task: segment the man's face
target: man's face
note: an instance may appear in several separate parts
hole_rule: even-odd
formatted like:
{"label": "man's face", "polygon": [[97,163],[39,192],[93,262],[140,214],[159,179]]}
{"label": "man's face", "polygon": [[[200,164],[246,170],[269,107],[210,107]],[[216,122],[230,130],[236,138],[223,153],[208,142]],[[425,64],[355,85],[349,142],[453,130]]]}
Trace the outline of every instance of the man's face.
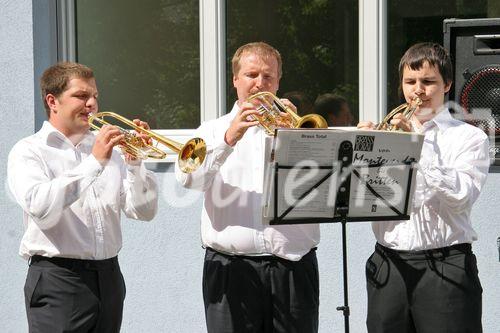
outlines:
{"label": "man's face", "polygon": [[51,124],[68,137],[72,135],[84,134],[89,128],[88,119],[90,113],[97,112],[98,108],[97,98],[98,94],[95,79],[90,79],[74,78],[69,81],[67,88],[62,94],[57,97],[50,94],[46,95],[46,99],[51,111],[49,120]]}
{"label": "man's face", "polygon": [[415,114],[420,121],[423,122],[432,119],[442,106],[444,102],[444,96],[449,90],[451,86],[451,82],[447,84],[444,81],[437,67],[435,66],[431,66],[426,60],[421,68],[417,70],[413,70],[407,66],[403,69],[402,88],[405,99],[408,103],[417,97],[421,97],[422,103]]}
{"label": "man's face", "polygon": [[279,87],[278,64],[277,60],[273,57],[266,59],[261,58],[257,55],[250,53],[243,53],[239,62],[240,67],[238,73],[233,76],[233,84],[237,91],[239,103],[244,102],[249,96],[262,91],[266,91],[275,94]]}
{"label": "man's face", "polygon": [[352,126],[353,118],[348,105],[346,104],[348,103],[343,103],[337,117],[333,116],[333,114],[332,113],[331,118],[333,126]]}

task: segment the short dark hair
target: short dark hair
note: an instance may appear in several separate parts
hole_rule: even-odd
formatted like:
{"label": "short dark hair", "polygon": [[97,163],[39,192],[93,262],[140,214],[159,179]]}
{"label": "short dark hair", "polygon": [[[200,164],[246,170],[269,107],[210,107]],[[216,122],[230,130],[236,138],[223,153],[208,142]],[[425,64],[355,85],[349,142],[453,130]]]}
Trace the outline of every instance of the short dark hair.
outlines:
{"label": "short dark hair", "polygon": [[453,79],[453,71],[451,58],[448,51],[439,44],[430,42],[426,42],[422,43],[418,43],[410,47],[401,58],[399,65],[399,80],[400,86],[402,82],[404,69],[408,67],[413,70],[420,70],[426,61],[432,66],[436,66],[443,79],[445,84],[451,83]]}
{"label": "short dark hair", "polygon": [[329,119],[328,115],[331,114],[336,117],[338,117],[341,109],[344,104],[347,104],[347,100],[344,97],[330,93],[324,93],[326,94],[319,95],[315,101],[314,106],[314,112],[322,116],[326,119]]}
{"label": "short dark hair", "polygon": [[71,79],[76,78],[90,79],[95,77],[94,76],[92,69],[84,65],[73,62],[60,62],[45,70],[40,79],[40,85],[42,98],[47,115],[50,119],[50,109],[45,99],[48,94],[52,94],[56,97],[60,96],[66,89],[68,84]]}
{"label": "short dark hair", "polygon": [[237,75],[239,71],[240,67],[240,60],[242,55],[246,53],[256,54],[257,55],[264,59],[272,58],[273,57],[277,60],[278,66],[278,78],[281,78],[282,74],[282,60],[279,51],[270,45],[264,42],[251,42],[253,43],[248,43],[238,48],[233,56],[232,61],[232,69],[233,75]]}

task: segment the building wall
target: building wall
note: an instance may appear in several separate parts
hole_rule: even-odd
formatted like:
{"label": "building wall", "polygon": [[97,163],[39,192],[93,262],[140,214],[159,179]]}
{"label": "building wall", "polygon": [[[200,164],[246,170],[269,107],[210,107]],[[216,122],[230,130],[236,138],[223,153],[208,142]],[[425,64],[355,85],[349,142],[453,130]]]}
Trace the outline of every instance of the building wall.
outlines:
{"label": "building wall", "polygon": [[[161,189],[160,208],[158,215],[153,221],[146,223],[128,220],[123,220],[124,247],[120,253],[120,259],[127,286],[127,291],[122,332],[205,332],[204,316],[201,290],[201,278],[204,253],[200,245],[199,218],[201,207],[201,197],[199,193],[182,189],[175,182],[171,165],[161,165],[157,174]],[[16,141],[25,136],[32,134],[35,127],[34,105],[39,93],[35,86],[38,76],[37,64],[50,64],[50,50],[45,49],[39,40],[33,47],[32,2],[27,0],[0,0],[0,99],[1,127],[0,174],[5,190],[0,191],[0,222],[2,226],[0,236],[0,318],[2,332],[27,332],[24,304],[23,286],[28,265],[17,255],[19,243],[23,233],[21,209],[10,198],[6,185],[6,163],[9,150]],[[484,291],[483,298],[483,320],[485,332],[496,332],[496,322],[500,315],[500,289],[496,287],[500,273],[500,267],[496,239],[500,234],[500,227],[496,220],[500,213],[500,205],[496,204],[500,191],[496,185],[500,182],[500,175],[492,173],[480,198],[473,209],[473,222],[479,234],[479,241],[474,244]],[[322,228],[322,241],[318,250],[321,294],[320,307],[320,332],[343,332],[343,315],[334,308],[343,304],[342,275],[341,230],[340,224],[324,224]],[[373,248],[374,240],[369,223],[349,223],[348,227],[349,301],[351,308],[351,332],[365,332],[366,300],[364,273],[365,262]]]}
{"label": "building wall", "polygon": [[23,232],[21,210],[8,198],[6,170],[8,152],[15,142],[33,131],[34,125],[34,96],[32,20],[32,14],[31,1],[0,0],[0,127],[0,176],[2,187],[0,194],[0,275],[0,326],[2,331],[9,332],[26,332],[23,298],[23,285],[25,277],[25,265],[23,260],[16,255],[20,240]]}

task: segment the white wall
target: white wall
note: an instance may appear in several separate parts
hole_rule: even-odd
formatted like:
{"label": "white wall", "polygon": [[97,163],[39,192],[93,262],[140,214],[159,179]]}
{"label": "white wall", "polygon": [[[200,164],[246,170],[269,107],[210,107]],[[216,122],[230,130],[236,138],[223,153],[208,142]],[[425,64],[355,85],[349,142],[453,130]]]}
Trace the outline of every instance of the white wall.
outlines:
{"label": "white wall", "polygon": [[20,209],[11,202],[6,191],[6,167],[8,153],[13,144],[26,135],[32,132],[34,125],[33,62],[32,18],[31,1],[0,0],[0,127],[0,177],[2,187],[0,191],[0,295],[0,330],[7,332],[22,332],[27,331],[25,323],[23,288],[25,277],[25,270],[24,261],[16,255],[22,233],[22,222]]}
{"label": "white wall", "polygon": [[[124,247],[119,255],[127,286],[122,332],[181,332],[193,333],[205,331],[201,286],[201,277],[204,251],[200,248],[199,221],[201,202],[199,194],[182,189],[175,183],[171,168],[158,173],[162,195],[159,214],[151,223],[123,220]],[[32,134],[34,126],[34,101],[38,96],[38,88],[34,89],[34,53],[38,64],[49,62],[46,50],[33,49],[32,14],[32,2],[27,0],[0,0],[0,108],[2,129],[0,133],[0,176],[5,186],[7,154],[14,143],[22,137]],[[23,234],[21,209],[10,199],[5,187],[0,193],[0,296],[0,331],[16,333],[27,331],[24,307],[23,288],[27,268],[25,262],[17,256],[19,242]],[[500,211],[498,203],[500,175],[490,174],[487,184],[473,211],[473,222],[479,234],[479,241],[474,244],[484,291],[483,304],[484,332],[497,332],[497,321],[500,316],[500,290],[497,286],[500,274],[500,266],[495,239],[500,235],[500,227],[497,221]],[[343,332],[343,315],[334,309],[343,303],[342,280],[341,233],[340,224],[322,226],[322,241],[318,250],[321,295],[320,314],[320,332]],[[349,290],[351,311],[351,332],[365,332],[366,299],[364,273],[365,262],[374,247],[374,241],[369,223],[349,223],[348,229]],[[188,202],[192,203],[184,208],[178,206]]]}

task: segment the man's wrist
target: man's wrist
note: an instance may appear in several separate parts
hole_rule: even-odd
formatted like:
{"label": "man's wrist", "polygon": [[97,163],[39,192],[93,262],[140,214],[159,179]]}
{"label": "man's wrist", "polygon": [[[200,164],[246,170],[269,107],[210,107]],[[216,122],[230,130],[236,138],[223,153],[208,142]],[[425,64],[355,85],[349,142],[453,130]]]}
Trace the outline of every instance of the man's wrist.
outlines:
{"label": "man's wrist", "polygon": [[232,140],[228,138],[228,134],[230,130],[229,129],[225,132],[224,139],[225,143],[230,146],[232,147],[236,144],[236,140]]}

